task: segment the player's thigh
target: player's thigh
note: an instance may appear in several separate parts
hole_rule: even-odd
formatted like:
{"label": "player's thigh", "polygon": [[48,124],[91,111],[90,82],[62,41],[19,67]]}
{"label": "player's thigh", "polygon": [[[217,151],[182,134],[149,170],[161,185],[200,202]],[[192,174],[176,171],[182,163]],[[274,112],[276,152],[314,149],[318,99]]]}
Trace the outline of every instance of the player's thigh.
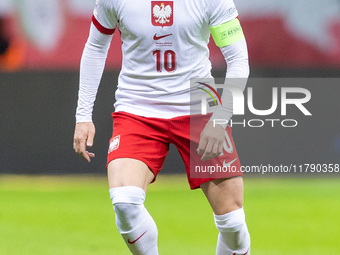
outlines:
{"label": "player's thigh", "polygon": [[147,186],[151,183],[154,178],[154,174],[145,163],[139,160],[134,159],[130,158],[118,158],[111,161],[108,165],[108,174],[109,188],[112,188],[126,186],[136,186],[144,189],[145,193],[147,189]]}
{"label": "player's thigh", "polygon": [[207,198],[213,210],[216,215],[221,215],[238,209],[243,206],[243,179],[240,175],[239,177],[235,177],[226,179],[218,179],[207,182],[200,185],[200,186]]}

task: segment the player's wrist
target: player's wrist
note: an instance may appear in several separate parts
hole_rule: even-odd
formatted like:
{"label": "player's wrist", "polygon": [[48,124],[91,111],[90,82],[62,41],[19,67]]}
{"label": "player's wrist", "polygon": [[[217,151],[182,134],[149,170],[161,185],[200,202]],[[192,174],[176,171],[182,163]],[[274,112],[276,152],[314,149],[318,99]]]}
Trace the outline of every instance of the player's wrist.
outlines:
{"label": "player's wrist", "polygon": [[92,123],[93,121],[92,122],[92,117],[84,116],[76,116],[76,121],[77,125],[79,123]]}
{"label": "player's wrist", "polygon": [[223,128],[225,130],[228,125],[228,120],[227,122],[224,118],[223,120],[221,119],[215,119],[214,120],[213,115],[209,121],[210,122],[212,122],[213,126],[213,127],[217,127],[219,126]]}

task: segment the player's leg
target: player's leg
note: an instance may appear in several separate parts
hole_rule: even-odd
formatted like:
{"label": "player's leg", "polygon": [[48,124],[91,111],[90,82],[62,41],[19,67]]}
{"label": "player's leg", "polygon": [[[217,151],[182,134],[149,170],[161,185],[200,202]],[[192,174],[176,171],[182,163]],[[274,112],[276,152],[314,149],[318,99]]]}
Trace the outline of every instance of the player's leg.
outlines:
{"label": "player's leg", "polygon": [[216,253],[218,255],[233,255],[250,254],[250,237],[245,220],[245,216],[243,208],[243,177],[235,177],[233,178],[213,180],[202,184],[200,186],[207,198],[213,210],[216,227],[219,231]]}
{"label": "player's leg", "polygon": [[108,165],[108,177],[111,197],[116,217],[116,221],[117,227],[132,254],[158,255],[157,240],[158,231],[154,221],[144,206],[145,196],[148,184],[154,179],[154,175],[150,170],[146,164],[141,161],[129,158],[120,158],[111,161]]}
{"label": "player's leg", "polygon": [[108,154],[108,177],[111,197],[116,216],[116,221],[118,229],[132,254],[158,255],[157,242],[157,236],[158,236],[156,224],[144,206],[144,203],[147,187],[154,179],[162,167],[165,158],[168,152],[169,145],[166,139],[167,132],[163,131],[168,125],[159,119],[146,118],[123,112],[117,112],[113,114],[113,133],[110,143]]}

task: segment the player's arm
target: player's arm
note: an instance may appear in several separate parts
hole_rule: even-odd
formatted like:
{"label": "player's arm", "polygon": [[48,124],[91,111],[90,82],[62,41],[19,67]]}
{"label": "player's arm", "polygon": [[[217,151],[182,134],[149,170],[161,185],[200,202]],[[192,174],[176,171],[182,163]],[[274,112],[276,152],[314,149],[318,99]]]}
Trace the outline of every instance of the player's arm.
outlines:
{"label": "player's arm", "polygon": [[[215,27],[210,27],[210,30],[217,46],[219,46],[227,65],[227,69],[225,83],[228,86],[234,91],[243,92],[245,88],[249,74],[249,67],[247,45],[239,19],[238,17],[232,20]],[[225,120],[225,124],[219,124],[225,129],[233,114],[232,94],[230,89],[223,89],[223,92],[221,96],[221,100],[223,104],[218,106],[214,112],[210,120],[222,119]]]}
{"label": "player's arm", "polygon": [[[238,18],[235,19],[210,28],[213,38],[217,46],[219,46],[227,64],[226,84],[234,86],[242,91],[244,90],[249,74],[248,53],[245,38]],[[221,154],[223,149],[223,145],[226,127],[233,114],[232,95],[230,91],[224,88],[221,100],[223,102],[223,106],[220,105],[213,114],[210,120],[206,125],[201,134],[200,142],[197,151],[199,155],[202,155],[202,160],[208,160]],[[224,120],[224,124],[218,124],[214,126],[214,119]]]}
{"label": "player's arm", "polygon": [[95,128],[92,119],[92,114],[94,102],[97,94],[98,89],[103,72],[108,51],[114,30],[112,29],[107,29],[100,25],[100,24],[93,15],[89,37],[87,41],[82,55],[80,69],[80,78],[78,96],[78,103],[76,113],[76,122],[73,147],[76,153],[90,162],[90,158],[96,156],[92,153],[87,151],[87,147],[92,147],[95,133]]}

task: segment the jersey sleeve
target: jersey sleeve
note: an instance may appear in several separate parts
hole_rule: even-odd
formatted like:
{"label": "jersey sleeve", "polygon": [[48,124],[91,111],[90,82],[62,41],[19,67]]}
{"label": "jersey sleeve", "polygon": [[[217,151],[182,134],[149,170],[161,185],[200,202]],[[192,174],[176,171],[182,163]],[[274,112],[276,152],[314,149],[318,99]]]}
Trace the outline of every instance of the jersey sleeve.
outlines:
{"label": "jersey sleeve", "polygon": [[213,7],[209,12],[209,28],[216,45],[220,47],[224,47],[230,45],[243,39],[244,37],[243,31],[240,22],[238,18],[238,12],[232,0],[212,0],[213,5],[209,5],[210,7],[213,6]]}
{"label": "jersey sleeve", "polygon": [[115,1],[103,0],[97,0],[96,3],[95,8],[93,13],[92,22],[95,26],[101,33],[109,35],[113,34],[118,23],[118,19],[116,13],[114,9],[113,2]]}
{"label": "jersey sleeve", "polygon": [[[238,17],[238,12],[233,1],[234,0],[209,0],[208,7],[209,28],[216,45],[220,47],[227,64],[227,70],[225,83],[236,87],[243,91],[246,85],[247,79],[249,72],[248,55],[246,43],[244,36]],[[219,124],[225,129],[233,114],[232,94],[228,89],[224,89],[221,98],[223,105],[218,107],[213,113],[210,120],[211,121],[218,119],[228,120],[226,124]]]}
{"label": "jersey sleeve", "polygon": [[92,122],[92,115],[93,107],[97,92],[104,68],[107,55],[112,37],[112,35],[108,35],[104,34],[97,30],[93,23],[91,25],[89,37],[85,45],[81,60],[80,71],[80,75],[78,97],[78,101],[76,113],[76,122]]}
{"label": "jersey sleeve", "polygon": [[234,0],[208,0],[207,3],[207,7],[208,5],[207,11],[209,22],[209,26],[212,27],[218,26],[222,24],[232,20],[238,17],[238,12],[233,1]]}

